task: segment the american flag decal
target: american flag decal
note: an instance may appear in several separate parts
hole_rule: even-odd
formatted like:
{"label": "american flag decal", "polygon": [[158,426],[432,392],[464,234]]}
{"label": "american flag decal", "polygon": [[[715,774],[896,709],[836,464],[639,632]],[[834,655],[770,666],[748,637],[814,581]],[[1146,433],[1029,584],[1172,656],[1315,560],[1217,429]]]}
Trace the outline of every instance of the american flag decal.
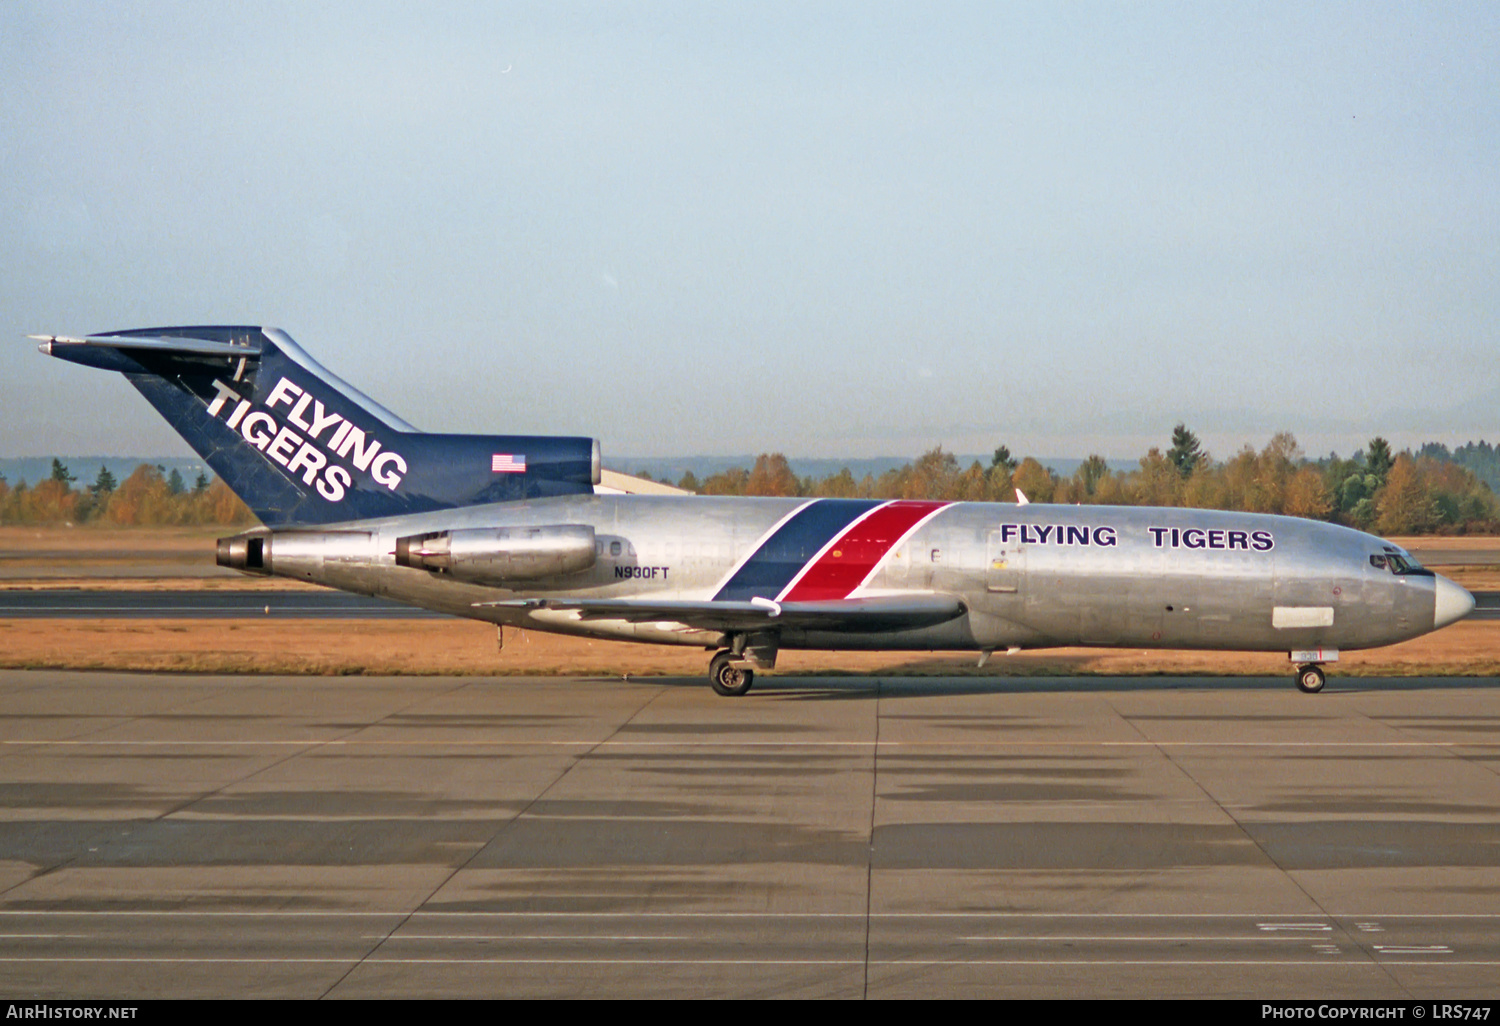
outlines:
{"label": "american flag decal", "polygon": [[526,458],[524,454],[492,454],[491,469],[493,473],[524,473],[526,469]]}

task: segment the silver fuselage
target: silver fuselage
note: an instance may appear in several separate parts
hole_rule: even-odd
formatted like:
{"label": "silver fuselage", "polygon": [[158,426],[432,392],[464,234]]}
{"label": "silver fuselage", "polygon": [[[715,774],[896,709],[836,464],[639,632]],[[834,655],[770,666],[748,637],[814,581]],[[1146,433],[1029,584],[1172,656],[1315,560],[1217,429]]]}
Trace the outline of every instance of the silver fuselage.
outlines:
{"label": "silver fuselage", "polygon": [[[959,597],[965,613],[947,622],[915,629],[849,632],[783,628],[780,647],[812,649],[953,649],[1034,648],[1077,645],[1276,651],[1367,648],[1408,640],[1447,622],[1436,609],[1438,588],[1457,586],[1428,574],[1395,574],[1370,559],[1400,549],[1357,530],[1291,517],[1203,510],[1122,507],[954,503],[943,506],[888,550],[849,597],[931,593]],[[581,618],[571,610],[483,604],[540,597],[710,601],[758,547],[808,501],[804,499],[592,495],[488,505],[279,533],[273,573],[461,616],[530,629],[649,642],[715,647],[726,643],[724,634],[668,622],[639,623]],[[427,531],[559,524],[590,525],[598,540],[598,560],[588,570],[503,588],[462,582],[442,574],[395,564],[396,539]]]}

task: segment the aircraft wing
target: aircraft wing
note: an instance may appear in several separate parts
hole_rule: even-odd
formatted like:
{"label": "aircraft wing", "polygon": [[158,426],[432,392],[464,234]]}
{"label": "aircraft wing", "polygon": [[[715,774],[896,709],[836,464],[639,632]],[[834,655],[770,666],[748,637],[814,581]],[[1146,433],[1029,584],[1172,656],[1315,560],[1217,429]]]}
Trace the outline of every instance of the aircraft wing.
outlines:
{"label": "aircraft wing", "polygon": [[704,630],[752,630],[788,626],[807,630],[880,631],[922,627],[951,620],[963,614],[967,607],[954,595],[916,594],[837,600],[778,603],[764,598],[747,601],[697,601],[630,599],[577,599],[547,598],[504,600],[476,603],[476,607],[491,607],[538,610],[575,611],[581,620],[615,620],[629,622],[672,622]]}

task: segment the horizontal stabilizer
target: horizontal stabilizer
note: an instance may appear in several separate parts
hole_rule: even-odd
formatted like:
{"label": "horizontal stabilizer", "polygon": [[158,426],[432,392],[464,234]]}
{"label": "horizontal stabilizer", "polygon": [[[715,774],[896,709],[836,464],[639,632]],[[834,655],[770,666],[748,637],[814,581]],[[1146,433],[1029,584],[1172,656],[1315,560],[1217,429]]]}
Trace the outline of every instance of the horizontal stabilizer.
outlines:
{"label": "horizontal stabilizer", "polygon": [[151,352],[166,355],[227,357],[232,358],[258,356],[262,350],[259,344],[245,344],[170,336],[144,337],[113,335],[97,335],[80,338],[61,336],[33,335],[29,338],[41,341],[40,351],[48,355],[61,355],[58,350],[76,346],[84,346],[119,350]]}
{"label": "horizontal stabilizer", "polygon": [[811,630],[824,629],[881,631],[918,628],[944,622],[962,615],[966,608],[958,597],[935,594],[919,594],[809,602],[644,600],[630,599],[563,599],[549,598],[504,600],[476,603],[475,608],[574,611],[580,620],[615,620],[635,623],[659,621],[679,623],[692,628],[711,630],[738,630],[763,629],[785,626]]}

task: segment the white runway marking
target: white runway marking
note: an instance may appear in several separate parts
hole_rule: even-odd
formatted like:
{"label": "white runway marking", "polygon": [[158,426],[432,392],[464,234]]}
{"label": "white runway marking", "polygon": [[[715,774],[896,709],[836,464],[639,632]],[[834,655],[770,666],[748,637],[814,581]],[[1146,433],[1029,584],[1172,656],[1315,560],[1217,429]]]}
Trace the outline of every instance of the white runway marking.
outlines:
{"label": "white runway marking", "polygon": [[463,965],[500,964],[579,965],[693,965],[820,966],[863,966],[864,959],[617,959],[591,958],[499,958],[375,957],[362,959],[358,957],[172,957],[133,956],[129,957],[0,957],[0,963],[179,964],[380,964],[407,965],[454,964]]}
{"label": "white runway marking", "polygon": [[1096,741],[915,741],[705,740],[501,740],[432,740],[310,738],[278,740],[221,739],[217,740],[17,739],[0,740],[0,746],[68,747],[264,747],[287,746],[357,747],[504,748],[589,748],[682,749],[705,748],[714,750],[807,748],[812,749],[929,749],[944,750],[1057,748],[1079,749],[1186,748],[1277,749],[1438,749],[1500,747],[1500,739],[1463,741]]}
{"label": "white runway marking", "polygon": [[401,934],[390,935],[379,934],[375,935],[365,935],[361,938],[392,941],[610,941],[637,942],[684,941],[698,939],[687,935],[585,935],[489,934],[479,935],[457,934],[431,935]]}
{"label": "white runway marking", "polygon": [[[696,966],[719,965],[775,966],[886,966],[890,967],[973,966],[1227,966],[1296,967],[1315,966],[1369,969],[1390,966],[1428,966],[1431,961],[1349,961],[1334,963],[1311,959],[1281,960],[1205,959],[893,959],[790,959],[713,959],[497,958],[375,957],[361,960],[357,957],[95,957],[65,956],[0,957],[0,964],[30,963],[69,964],[277,964],[504,965],[673,965]],[[1500,967],[1500,960],[1445,961],[1446,966]]]}
{"label": "white runway marking", "polygon": [[1304,943],[1306,939],[1290,936],[1247,936],[1243,935],[1227,936],[1187,935],[1182,936],[1112,935],[1007,936],[1003,935],[985,936],[960,936],[963,941],[984,942],[1136,942],[1144,943],[1221,942],[1233,943],[1260,942]]}
{"label": "white runway marking", "polygon": [[[481,910],[392,910],[385,911],[280,909],[276,910],[86,910],[0,909],[0,916],[178,917],[355,918],[444,917],[566,919],[800,919],[867,918],[864,912],[600,912]],[[988,911],[982,912],[872,912],[868,918],[901,920],[920,919],[1128,920],[1133,919],[1265,919],[1265,913],[1186,912],[1090,913]],[[1500,913],[1412,913],[1383,913],[1377,918],[1413,920],[1500,920]],[[1372,916],[1333,912],[1328,915],[1336,919],[1368,919]]]}
{"label": "white runway marking", "polygon": [[[1193,966],[1233,966],[1298,967],[1313,966],[1364,969],[1377,969],[1389,966],[1408,966],[1431,965],[1429,961],[1413,962],[1382,961],[1378,964],[1370,961],[1346,961],[1335,963],[1312,959],[1290,960],[1188,960],[1164,959],[1110,960],[1089,959],[1067,960],[1018,959],[1006,960],[901,960],[893,961],[871,960],[870,965],[903,966],[1159,966],[1170,967]],[[1498,966],[1500,962],[1492,961],[1444,962],[1452,966]]]}

